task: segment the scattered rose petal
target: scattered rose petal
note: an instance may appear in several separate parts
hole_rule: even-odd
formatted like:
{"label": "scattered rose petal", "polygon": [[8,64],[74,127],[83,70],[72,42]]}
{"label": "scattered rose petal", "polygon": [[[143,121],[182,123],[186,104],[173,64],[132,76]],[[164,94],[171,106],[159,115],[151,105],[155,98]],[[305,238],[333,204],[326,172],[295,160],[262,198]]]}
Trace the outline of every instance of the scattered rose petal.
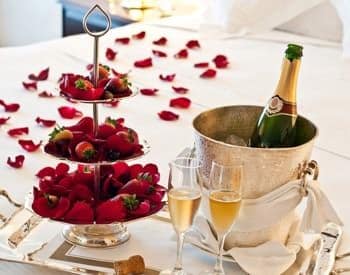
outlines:
{"label": "scattered rose petal", "polygon": [[7,163],[8,165],[14,168],[21,168],[23,165],[25,158],[25,156],[23,155],[18,155],[16,156],[14,161],[9,157],[8,156]]}
{"label": "scattered rose petal", "polygon": [[0,105],[4,107],[6,113],[7,112],[14,112],[18,111],[18,110],[20,107],[21,106],[17,103],[13,103],[7,104],[2,100],[0,100]]}
{"label": "scattered rose petal", "polygon": [[229,62],[226,56],[222,55],[218,55],[212,60],[215,64],[216,68],[226,68],[228,66]]}
{"label": "scattered rose petal", "polygon": [[136,61],[134,62],[134,66],[140,68],[144,68],[151,67],[153,65],[152,62],[152,58],[147,58],[142,60]]}
{"label": "scattered rose petal", "polygon": [[44,91],[40,93],[39,92],[38,96],[44,98],[51,98],[55,96],[53,94],[46,91]]}
{"label": "scattered rose petal", "polygon": [[115,41],[116,43],[125,44],[123,45],[129,44],[130,40],[130,38],[126,37],[122,37],[124,38],[116,38]]}
{"label": "scattered rose petal", "polygon": [[200,62],[202,63],[198,63],[194,64],[194,67],[197,68],[205,68],[209,66],[209,63],[207,62]]}
{"label": "scattered rose petal", "polygon": [[35,151],[41,146],[42,142],[41,140],[38,144],[33,144],[35,143],[31,140],[18,140],[18,142],[24,150],[28,151],[29,152],[33,152]]}
{"label": "scattered rose petal", "polygon": [[58,112],[60,113],[61,117],[68,119],[72,119],[75,118],[80,117],[84,114],[82,112],[73,107],[66,106],[62,106],[58,108]]}
{"label": "scattered rose petal", "polygon": [[179,98],[171,99],[170,102],[170,107],[180,108],[185,109],[189,108],[191,104],[191,100],[185,97],[177,97]]}
{"label": "scattered rose petal", "polygon": [[165,75],[161,74],[160,73],[159,78],[163,81],[171,82],[175,79],[176,75],[176,74]]}
{"label": "scattered rose petal", "polygon": [[10,118],[11,117],[3,118],[5,117],[1,117],[0,120],[0,125],[2,125],[6,123]]}
{"label": "scattered rose petal", "polygon": [[170,111],[160,111],[162,112],[158,113],[159,118],[163,119],[161,120],[171,121],[178,120],[179,116],[179,115],[174,113]]}
{"label": "scattered rose petal", "polygon": [[117,101],[112,101],[104,103],[104,105],[108,106],[109,107],[117,107],[119,105],[120,101],[116,100]]}
{"label": "scattered rose petal", "polygon": [[186,47],[190,49],[199,48],[200,48],[200,45],[198,40],[191,40],[186,43]]}
{"label": "scattered rose petal", "polygon": [[29,133],[29,128],[27,127],[23,127],[19,128],[14,128],[7,131],[9,132],[7,132],[9,136],[14,137]]}
{"label": "scattered rose petal", "polygon": [[29,75],[28,78],[33,81],[43,81],[48,79],[49,73],[49,67],[45,69],[41,71],[40,71],[38,75],[32,74]]}
{"label": "scattered rose petal", "polygon": [[157,50],[152,50],[153,55],[157,56],[158,57],[167,57],[167,54],[164,52]]}
{"label": "scattered rose petal", "polygon": [[188,57],[188,53],[187,49],[183,49],[181,50],[173,56],[176,58],[179,59],[184,59]]}
{"label": "scattered rose petal", "polygon": [[138,39],[139,40],[145,38],[146,34],[146,32],[144,31],[142,31],[138,33],[133,35],[132,36],[133,39]]}
{"label": "scattered rose petal", "polygon": [[190,90],[184,87],[178,87],[172,86],[172,88],[176,93],[181,94],[185,94]]}
{"label": "scattered rose petal", "polygon": [[167,43],[167,39],[166,37],[163,37],[159,38],[159,39],[152,42],[155,46],[156,45],[162,46],[166,44]]}
{"label": "scattered rose petal", "polygon": [[111,70],[113,75],[119,77],[123,78],[124,77],[128,76],[128,73],[120,73],[116,71],[116,70],[112,68]]}
{"label": "scattered rose petal", "polygon": [[209,69],[205,71],[199,76],[202,78],[214,78],[216,75],[216,70],[212,69]]}
{"label": "scattered rose petal", "polygon": [[86,68],[89,72],[90,71],[93,69],[94,65],[95,64],[91,64],[91,63],[87,65]]}
{"label": "scattered rose petal", "polygon": [[105,55],[108,60],[113,61],[115,58],[117,54],[117,52],[110,48],[107,48],[105,54]]}
{"label": "scattered rose petal", "polygon": [[152,96],[156,94],[158,91],[158,89],[154,89],[144,88],[145,89],[140,89],[141,94],[148,96]]}
{"label": "scattered rose petal", "polygon": [[35,82],[22,82],[23,87],[27,90],[37,90],[37,83]]}
{"label": "scattered rose petal", "polygon": [[55,125],[56,123],[56,121],[55,120],[51,120],[43,119],[39,117],[37,117],[35,121],[39,124],[41,124],[45,127],[51,127]]}

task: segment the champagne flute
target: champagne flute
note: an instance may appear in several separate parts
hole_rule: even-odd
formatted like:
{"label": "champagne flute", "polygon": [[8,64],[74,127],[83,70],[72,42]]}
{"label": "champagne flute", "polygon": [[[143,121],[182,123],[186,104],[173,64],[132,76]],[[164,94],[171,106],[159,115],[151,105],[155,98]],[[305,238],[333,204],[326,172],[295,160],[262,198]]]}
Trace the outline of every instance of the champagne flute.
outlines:
{"label": "champagne flute", "polygon": [[200,204],[201,196],[201,180],[199,170],[202,164],[200,160],[193,158],[178,158],[170,163],[170,170],[168,188],[168,205],[172,224],[177,235],[177,260],[174,268],[162,271],[160,274],[184,275],[187,274],[182,265],[182,251],[185,234],[191,226]]}
{"label": "champagne flute", "polygon": [[221,165],[213,161],[209,178],[209,203],[210,221],[217,235],[218,243],[218,253],[214,270],[210,272],[205,272],[205,274],[221,275],[225,274],[222,263],[222,257],[225,239],[239,213],[241,202],[241,185],[243,170],[242,163],[237,162],[232,165]]}

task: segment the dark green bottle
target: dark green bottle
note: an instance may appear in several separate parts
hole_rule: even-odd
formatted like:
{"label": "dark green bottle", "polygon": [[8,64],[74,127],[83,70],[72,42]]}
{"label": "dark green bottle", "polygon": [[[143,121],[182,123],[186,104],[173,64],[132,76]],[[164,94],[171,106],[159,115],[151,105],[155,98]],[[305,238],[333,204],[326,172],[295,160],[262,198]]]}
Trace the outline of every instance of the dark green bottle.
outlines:
{"label": "dark green bottle", "polygon": [[268,103],[265,107],[259,118],[254,132],[250,140],[249,145],[252,147],[268,148],[279,147],[290,147],[295,145],[295,140],[296,132],[295,125],[297,117],[296,92],[298,75],[300,67],[303,47],[295,44],[288,44],[283,61],[281,74],[275,93]]}

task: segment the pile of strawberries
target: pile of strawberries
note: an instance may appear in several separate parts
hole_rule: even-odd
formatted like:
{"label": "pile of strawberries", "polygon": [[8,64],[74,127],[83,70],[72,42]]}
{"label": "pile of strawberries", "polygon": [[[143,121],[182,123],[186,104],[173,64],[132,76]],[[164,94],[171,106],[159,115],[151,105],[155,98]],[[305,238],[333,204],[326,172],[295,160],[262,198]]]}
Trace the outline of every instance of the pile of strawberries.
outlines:
{"label": "pile of strawberries", "polygon": [[113,162],[119,160],[123,160],[139,156],[143,154],[142,146],[139,142],[137,133],[132,129],[125,126],[123,118],[115,119],[108,117],[103,124],[98,126],[97,135],[94,134],[94,123],[92,117],[84,117],[73,126],[57,127],[51,132],[49,141],[44,148],[45,152],[60,158],[87,163],[91,163],[105,161]]}
{"label": "pile of strawberries", "polygon": [[39,188],[34,187],[34,199],[32,205],[32,209],[39,215],[43,217],[75,224],[91,224],[93,223],[104,224],[116,222],[122,222],[145,216],[151,215],[157,212],[163,207],[164,203],[162,202],[166,189],[158,184],[160,177],[156,164],[147,164],[143,166],[139,164],[129,165],[124,162],[119,162],[112,165],[101,166],[100,197],[98,201],[94,195],[94,168],[87,166],[79,165],[77,171],[69,172],[70,167],[66,164],[60,163],[55,167],[46,167],[40,170],[36,175],[39,179]]}
{"label": "pile of strawberries", "polygon": [[[126,74],[115,74],[112,72],[113,76],[111,76],[111,70],[108,66],[104,65],[99,65],[99,75],[97,87],[94,87],[92,80],[92,71],[89,76],[84,76],[76,74],[70,73],[63,73],[59,81],[60,85],[61,94],[71,99],[84,100],[108,100],[117,99],[128,96],[132,94],[130,87],[131,85]],[[93,66],[89,66],[90,72],[92,67]]]}

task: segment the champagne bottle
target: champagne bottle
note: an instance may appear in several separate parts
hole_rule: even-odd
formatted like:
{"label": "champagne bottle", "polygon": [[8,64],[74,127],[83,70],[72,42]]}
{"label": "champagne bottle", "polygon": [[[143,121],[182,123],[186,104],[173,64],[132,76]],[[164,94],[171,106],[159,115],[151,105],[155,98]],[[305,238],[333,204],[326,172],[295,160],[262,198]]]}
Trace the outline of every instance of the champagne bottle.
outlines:
{"label": "champagne bottle", "polygon": [[297,118],[296,92],[298,76],[300,67],[303,47],[295,44],[288,44],[283,61],[281,74],[275,93],[265,107],[259,118],[254,132],[250,140],[249,145],[253,147],[269,148],[274,147],[290,147],[295,145],[296,130],[295,126]]}

